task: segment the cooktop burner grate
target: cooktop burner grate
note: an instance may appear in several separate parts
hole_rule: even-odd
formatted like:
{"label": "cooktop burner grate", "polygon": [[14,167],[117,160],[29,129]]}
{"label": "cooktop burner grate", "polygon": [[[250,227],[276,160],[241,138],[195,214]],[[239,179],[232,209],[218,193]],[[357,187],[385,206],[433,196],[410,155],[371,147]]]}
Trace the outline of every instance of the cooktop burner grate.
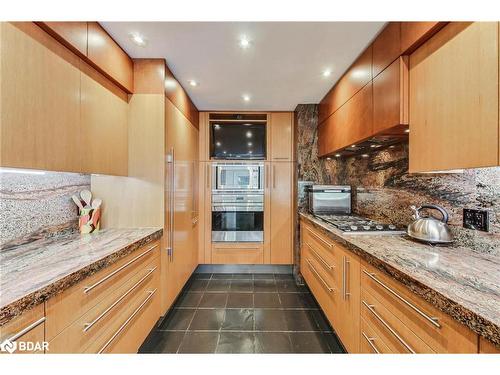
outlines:
{"label": "cooktop burner grate", "polygon": [[360,234],[405,234],[406,230],[402,227],[391,224],[387,224],[381,223],[362,217],[355,215],[317,215],[318,218],[334,226],[345,233]]}

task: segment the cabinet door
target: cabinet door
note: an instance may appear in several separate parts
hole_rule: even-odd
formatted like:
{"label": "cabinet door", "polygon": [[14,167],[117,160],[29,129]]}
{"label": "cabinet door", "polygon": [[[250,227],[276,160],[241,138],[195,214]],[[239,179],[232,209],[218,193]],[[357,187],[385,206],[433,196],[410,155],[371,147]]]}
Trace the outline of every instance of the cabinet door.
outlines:
{"label": "cabinet door", "polygon": [[[14,353],[27,354],[43,354],[45,350],[41,346],[45,339],[45,328],[44,305],[42,303],[27,311],[0,327],[0,343],[2,343],[8,339],[16,343],[17,347]],[[37,344],[37,347],[33,347],[33,350],[24,351],[19,347],[25,343],[32,343]]]}
{"label": "cabinet door", "polygon": [[167,178],[166,185],[167,189],[165,218],[168,238],[172,236],[171,243],[173,250],[169,258],[167,291],[169,304],[174,300],[191,275],[198,262],[197,233],[197,222],[194,214],[196,205],[195,198],[197,173],[198,131],[167,98],[166,103],[166,133],[166,152],[173,156],[173,162],[168,164],[166,174]]}
{"label": "cabinet door", "polygon": [[270,244],[271,250],[270,252],[271,264],[293,264],[293,196],[292,191],[294,163],[286,162],[273,162],[271,165],[271,179],[270,183],[271,187],[270,202]]}
{"label": "cabinet door", "polygon": [[379,133],[403,124],[408,125],[408,73],[407,56],[399,58],[379,74],[373,81],[373,133]]}
{"label": "cabinet door", "polygon": [[83,56],[87,56],[87,22],[39,22],[40,26],[46,30],[57,39],[61,40],[64,43],[70,48]]}
{"label": "cabinet door", "polygon": [[340,289],[336,297],[339,301],[338,322],[338,328],[335,327],[338,332],[342,342],[349,353],[359,353],[360,327],[360,262],[358,257],[350,252],[337,246],[337,250],[336,255],[339,268],[338,272]]}
{"label": "cabinet door", "polygon": [[79,59],[36,25],[30,22],[11,24],[3,21],[0,25],[1,49],[0,68],[1,84],[0,82],[1,166],[76,172],[81,172],[80,138],[80,82]]}
{"label": "cabinet door", "polygon": [[498,24],[485,22],[467,23],[454,23],[449,24],[423,45],[410,56],[410,152],[409,156],[410,172],[424,172],[442,170],[496,166],[499,160],[499,133],[498,110],[499,106],[498,85]]}
{"label": "cabinet door", "polygon": [[401,55],[400,22],[390,22],[378,36],[373,43],[373,59],[372,74],[374,78],[395,60]]}
{"label": "cabinet door", "polygon": [[271,134],[271,140],[270,145],[271,151],[271,155],[270,159],[273,161],[293,161],[293,130],[292,126],[293,122],[292,112],[277,112],[271,114],[270,130]]}
{"label": "cabinet door", "polygon": [[88,22],[88,44],[87,57],[129,93],[133,93],[133,63],[131,59],[97,22]]}
{"label": "cabinet door", "polygon": [[369,83],[331,116],[319,127],[318,139],[319,155],[324,156],[368,138],[373,134],[373,102],[372,83]]}
{"label": "cabinet door", "polygon": [[371,81],[372,77],[372,65],[373,49],[371,44],[356,60],[350,67],[335,86],[329,91],[321,101],[319,105],[319,118],[318,120],[320,124],[328,118],[333,113],[343,105]]}
{"label": "cabinet door", "polygon": [[401,22],[401,53],[410,53],[416,49],[422,43],[433,34],[443,27],[447,22]]}
{"label": "cabinet door", "polygon": [[82,97],[81,108],[82,134],[81,138],[74,141],[83,145],[82,154],[84,171],[88,173],[96,173],[114,175],[127,175],[128,169],[128,104],[125,96],[110,86],[106,86],[106,80],[90,66],[82,67],[81,82],[81,93]]}

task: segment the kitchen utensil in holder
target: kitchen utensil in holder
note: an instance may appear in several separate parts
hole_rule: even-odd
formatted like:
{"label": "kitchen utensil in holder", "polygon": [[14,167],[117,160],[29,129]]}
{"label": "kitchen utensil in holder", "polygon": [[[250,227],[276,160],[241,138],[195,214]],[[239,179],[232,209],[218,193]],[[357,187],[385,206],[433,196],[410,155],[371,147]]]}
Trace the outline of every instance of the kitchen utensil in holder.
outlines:
{"label": "kitchen utensil in holder", "polygon": [[100,227],[101,209],[100,207],[94,209],[94,208],[86,206],[79,212],[79,228],[81,234],[85,234],[94,232],[98,231]]}

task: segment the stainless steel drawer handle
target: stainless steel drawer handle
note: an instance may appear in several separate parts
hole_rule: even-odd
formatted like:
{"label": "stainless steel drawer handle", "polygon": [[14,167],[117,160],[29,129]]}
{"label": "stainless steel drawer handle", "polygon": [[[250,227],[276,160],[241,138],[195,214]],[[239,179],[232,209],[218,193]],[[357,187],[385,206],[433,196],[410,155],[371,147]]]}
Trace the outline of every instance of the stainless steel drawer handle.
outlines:
{"label": "stainless steel drawer handle", "polygon": [[399,335],[375,310],[373,305],[370,305],[364,301],[362,301],[362,302],[368,309],[396,338],[410,353],[415,354],[415,352]]}
{"label": "stainless steel drawer handle", "polygon": [[10,337],[8,339],[9,341],[14,342],[35,328],[46,321],[46,317],[42,317],[21,330]]}
{"label": "stainless steel drawer handle", "polygon": [[343,296],[344,300],[348,298],[351,294],[348,290],[348,285],[347,287],[348,281],[348,272],[349,268],[348,267],[350,263],[347,257],[343,256],[343,270],[342,276],[343,286]]}
{"label": "stainless steel drawer handle", "polygon": [[109,279],[114,276],[121,271],[126,268],[130,265],[149,253],[158,246],[158,243],[157,243],[144,252],[123,265],[103,278],[92,285],[90,286],[85,287],[83,291],[86,294]]}
{"label": "stainless steel drawer handle", "polygon": [[306,261],[308,264],[310,268],[316,276],[321,282],[329,292],[333,292],[333,288],[330,287],[317,271],[314,267],[310,261],[311,260],[306,259]]}
{"label": "stainless steel drawer handle", "polygon": [[373,342],[375,341],[375,338],[371,338],[367,336],[363,331],[362,333],[363,337],[365,338],[371,348],[376,354],[380,354],[379,350],[376,347]]}
{"label": "stainless steel drawer handle", "polygon": [[317,239],[326,245],[330,248],[333,248],[333,245],[315,233],[310,229],[307,229],[310,234]]}
{"label": "stainless steel drawer handle", "polygon": [[416,312],[423,317],[437,328],[442,328],[438,321],[438,317],[431,317],[429,316],[404,298],[388,286],[376,278],[376,275],[365,270],[362,271],[374,281],[385,289],[397,298]]}
{"label": "stainless steel drawer handle", "polygon": [[142,309],[148,302],[153,296],[157,289],[155,289],[151,291],[148,291],[148,295],[146,298],[129,317],[103,346],[98,352],[98,354],[99,354],[103,353],[105,349],[106,350],[128,325],[134,318]]}
{"label": "stainless steel drawer handle", "polygon": [[318,259],[324,265],[330,270],[333,270],[334,266],[331,265],[324,260],[321,256],[310,244],[306,242],[307,243],[305,243],[308,247]]}
{"label": "stainless steel drawer handle", "polygon": [[104,311],[96,318],[91,322],[89,323],[85,323],[84,326],[83,332],[87,332],[97,323],[103,318],[116,306],[125,298],[131,293],[145,280],[157,269],[157,267],[153,267],[155,268],[148,270],[148,273],[144,276],[136,283],[129,289],[119,298],[114,302]]}

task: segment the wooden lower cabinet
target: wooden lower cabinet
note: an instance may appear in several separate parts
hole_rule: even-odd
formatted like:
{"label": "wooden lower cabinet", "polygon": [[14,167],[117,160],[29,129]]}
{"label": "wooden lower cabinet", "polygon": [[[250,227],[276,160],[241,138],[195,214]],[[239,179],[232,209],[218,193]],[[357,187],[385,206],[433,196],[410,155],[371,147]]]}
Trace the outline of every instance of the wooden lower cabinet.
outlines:
{"label": "wooden lower cabinet", "polygon": [[[45,320],[44,305],[40,304],[32,309],[25,312],[20,316],[15,318],[5,325],[0,327],[0,344],[5,345],[0,353],[4,354],[12,352],[18,354],[43,354],[45,350],[43,344],[45,340]],[[11,345],[6,345],[4,340],[10,340]]]}
{"label": "wooden lower cabinet", "polygon": [[481,337],[479,339],[479,353],[484,354],[500,354],[500,346],[496,346],[492,343]]}
{"label": "wooden lower cabinet", "polygon": [[348,352],[355,353],[359,352],[359,272],[360,268],[358,257],[345,249],[340,245],[331,240],[327,239],[318,231],[311,226],[301,223],[301,271],[307,283]]}
{"label": "wooden lower cabinet", "polygon": [[270,227],[270,264],[293,264],[293,232],[294,228],[293,223],[293,182],[295,163],[287,162],[272,162],[270,165],[270,179],[269,184],[270,188],[269,201],[268,205],[270,212],[269,218],[270,222],[269,229]]}
{"label": "wooden lower cabinet", "polygon": [[46,339],[49,343],[48,353],[135,353],[160,316],[160,261],[159,240],[140,247],[122,260],[84,280],[59,295],[46,301]]}
{"label": "wooden lower cabinet", "polygon": [[342,245],[328,237],[323,230],[315,228],[311,223],[300,220],[300,237],[301,245],[300,264],[302,276],[321,307],[344,346],[349,353],[457,353],[498,352],[498,348],[489,342],[478,338],[477,334],[433,306],[412,292],[405,286],[371,265]]}

